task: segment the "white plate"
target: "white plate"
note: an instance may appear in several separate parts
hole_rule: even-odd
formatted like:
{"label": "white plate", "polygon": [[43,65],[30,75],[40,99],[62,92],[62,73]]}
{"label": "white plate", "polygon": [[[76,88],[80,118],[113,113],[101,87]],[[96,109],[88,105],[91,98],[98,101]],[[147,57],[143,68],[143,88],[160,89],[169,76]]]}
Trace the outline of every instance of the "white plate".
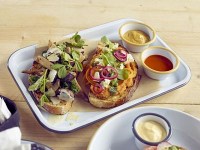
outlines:
{"label": "white plate", "polygon": [[[49,147],[40,143],[28,140],[21,140],[21,144],[24,145],[28,144],[33,145],[35,145],[40,148],[37,149],[44,150],[54,150]],[[36,149],[35,148],[35,150],[36,150]]]}
{"label": "white plate", "polygon": [[[20,72],[29,69],[32,65],[34,56],[37,45],[33,45],[18,50],[11,55],[8,61],[8,68],[13,78],[21,91],[29,106],[35,116],[41,125],[47,129],[54,132],[69,132],[85,126],[112,115],[144,102],[152,99],[166,93],[181,87],[188,83],[191,77],[191,73],[189,68],[180,57],[180,65],[177,71],[168,78],[162,81],[156,81],[149,78],[144,75],[142,70],[140,62],[137,58],[138,58],[140,54],[133,54],[139,66],[142,77],[138,88],[134,94],[130,101],[120,106],[110,109],[99,109],[95,108],[88,103],[76,100],[71,111],[76,115],[78,119],[68,121],[66,118],[68,114],[60,118],[56,118],[50,114],[38,108],[31,93],[27,89],[28,85],[27,75]],[[118,34],[118,30],[121,25],[126,22],[131,21],[138,21],[133,19],[122,19],[81,31],[78,33],[84,38],[82,39],[90,40],[90,44],[86,42],[88,50],[92,50],[96,47],[97,41],[99,41],[101,37],[105,35],[112,40],[120,43],[121,41]],[[168,48],[170,47],[158,36],[156,36],[156,41],[152,45],[162,46]],[[60,120],[56,123],[52,123],[49,118],[54,118],[54,120]],[[70,37],[73,35],[71,34],[65,37]]]}
{"label": "white plate", "polygon": [[132,132],[132,123],[135,118],[139,115],[143,113],[152,112],[165,116],[166,120],[167,118],[171,124],[172,128],[172,138],[168,141],[172,144],[178,145],[183,147],[187,149],[188,150],[199,150],[200,148],[200,120],[191,116],[187,114],[176,110],[156,107],[143,107],[139,108],[128,110],[113,117],[104,123],[97,131],[90,142],[89,147],[88,145],[88,150],[137,150],[137,148],[134,142],[134,138],[135,138]]}

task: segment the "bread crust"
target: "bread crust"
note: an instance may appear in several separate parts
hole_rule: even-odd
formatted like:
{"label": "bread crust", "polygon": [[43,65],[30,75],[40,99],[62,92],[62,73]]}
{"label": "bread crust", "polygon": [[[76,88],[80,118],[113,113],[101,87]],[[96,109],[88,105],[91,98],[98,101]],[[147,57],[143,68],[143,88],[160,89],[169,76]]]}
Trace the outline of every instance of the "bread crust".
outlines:
{"label": "bread crust", "polygon": [[[44,102],[44,103],[42,107],[47,111],[50,113],[57,115],[61,115],[65,114],[69,111],[72,106],[73,102],[73,100],[66,100],[68,101],[61,100],[59,104],[54,104],[51,102]],[[42,95],[41,93],[33,92],[32,92],[34,96],[37,101],[38,104]]]}

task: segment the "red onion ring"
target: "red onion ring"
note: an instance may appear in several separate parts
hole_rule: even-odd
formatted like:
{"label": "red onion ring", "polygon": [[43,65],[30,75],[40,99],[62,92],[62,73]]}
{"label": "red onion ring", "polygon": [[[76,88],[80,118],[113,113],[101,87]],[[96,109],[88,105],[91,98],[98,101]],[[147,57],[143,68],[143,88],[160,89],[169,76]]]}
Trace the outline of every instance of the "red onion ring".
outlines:
{"label": "red onion ring", "polygon": [[103,90],[103,86],[101,84],[95,83],[97,84],[93,85],[93,91],[97,94],[101,93]]}
{"label": "red onion ring", "polygon": [[114,53],[114,55],[119,61],[123,62],[127,60],[127,52],[123,50],[115,50]]}
{"label": "red onion ring", "polygon": [[[101,70],[102,69],[95,67],[94,67],[90,69],[89,72],[91,79],[97,82],[101,82],[103,79],[104,81],[104,79],[100,77],[101,78],[95,78],[94,76],[95,72],[99,72],[99,75]],[[99,66],[98,65],[98,67],[99,67]]]}
{"label": "red onion ring", "polygon": [[[106,68],[105,66],[101,72],[101,77],[103,77],[105,79],[111,79],[109,80],[115,79],[118,75],[117,70],[111,66],[106,66]],[[114,72],[114,75],[110,77],[109,74],[112,72],[110,71]],[[109,69],[112,71],[107,70]]]}

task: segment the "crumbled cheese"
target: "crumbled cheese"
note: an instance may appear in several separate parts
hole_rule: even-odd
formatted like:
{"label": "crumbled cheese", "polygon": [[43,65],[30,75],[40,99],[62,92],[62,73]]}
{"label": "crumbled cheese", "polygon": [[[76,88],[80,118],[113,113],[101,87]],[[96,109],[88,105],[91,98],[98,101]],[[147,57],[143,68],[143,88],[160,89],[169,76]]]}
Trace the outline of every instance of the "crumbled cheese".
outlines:
{"label": "crumbled cheese", "polygon": [[125,64],[132,62],[134,62],[135,61],[132,55],[131,54],[127,54],[127,61],[126,59]]}
{"label": "crumbled cheese", "polygon": [[111,48],[113,49],[117,49],[119,45],[118,43],[114,43],[113,47]]}
{"label": "crumbled cheese", "polygon": [[104,64],[103,59],[95,58],[94,62],[98,63],[100,65],[104,66]]}
{"label": "crumbled cheese", "polygon": [[53,69],[51,70],[50,71],[48,77],[49,81],[52,82],[53,82],[56,76],[57,72],[57,71]]}
{"label": "crumbled cheese", "polygon": [[111,81],[112,80],[107,79],[103,79],[105,80],[101,82],[101,84],[103,87],[108,88]]}
{"label": "crumbled cheese", "polygon": [[48,53],[53,54],[51,53],[56,54],[61,54],[62,52],[59,48],[55,47],[56,48],[52,48],[48,49],[47,53],[50,54]]}
{"label": "crumbled cheese", "polygon": [[55,97],[50,97],[50,99],[53,104],[54,105],[55,105],[59,104],[61,100]]}
{"label": "crumbled cheese", "polygon": [[95,72],[94,74],[94,78],[99,79],[100,77],[100,76],[99,72]]}
{"label": "crumbled cheese", "polygon": [[123,63],[120,63],[120,69],[124,69],[124,67],[125,67]]}
{"label": "crumbled cheese", "polygon": [[107,47],[103,47],[102,50],[105,51],[111,51],[113,50]]}

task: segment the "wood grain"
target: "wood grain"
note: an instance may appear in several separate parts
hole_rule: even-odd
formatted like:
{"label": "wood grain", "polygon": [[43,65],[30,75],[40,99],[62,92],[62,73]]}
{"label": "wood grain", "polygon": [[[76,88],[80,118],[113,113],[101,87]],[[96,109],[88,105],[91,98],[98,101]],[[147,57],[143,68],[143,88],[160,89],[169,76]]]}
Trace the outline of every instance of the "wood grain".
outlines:
{"label": "wood grain", "polygon": [[62,150],[66,149],[71,150],[79,150],[86,149],[89,142],[92,136],[101,124],[105,122],[104,120],[69,134],[56,134],[48,131],[41,127],[31,112],[23,97],[8,71],[7,66],[7,61],[10,55],[16,50],[22,47],[36,43],[40,44],[44,44],[50,39],[57,39],[67,34],[95,26],[101,24],[122,18],[134,18],[142,21],[152,26],[160,37],[189,65],[192,73],[192,77],[190,81],[186,86],[157,98],[139,106],[160,106],[168,108],[174,108],[188,113],[196,117],[200,118],[200,68],[200,41],[200,1],[196,0],[170,0],[166,1],[150,0],[152,1],[144,0],[137,1],[129,0],[112,0],[108,1],[96,0],[79,0],[75,1],[71,0],[66,1],[62,0],[55,1],[51,0],[47,1],[31,0],[0,0],[0,94],[5,96],[15,101],[19,109],[21,118],[20,125],[22,133],[24,139],[34,140],[50,146],[55,149]]}

